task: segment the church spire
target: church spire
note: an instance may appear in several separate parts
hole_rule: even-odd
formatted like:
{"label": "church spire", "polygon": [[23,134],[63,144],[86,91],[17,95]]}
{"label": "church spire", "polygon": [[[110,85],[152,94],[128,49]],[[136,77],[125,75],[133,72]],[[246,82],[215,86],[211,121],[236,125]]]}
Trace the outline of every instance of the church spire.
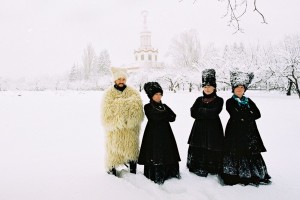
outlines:
{"label": "church spire", "polygon": [[156,67],[158,66],[158,50],[153,48],[151,44],[151,33],[148,28],[148,20],[147,22],[148,16],[148,11],[145,10],[141,12],[142,18],[142,26],[143,24],[142,30],[140,33],[140,47],[136,50],[134,51],[135,61],[135,65],[145,69]]}
{"label": "church spire", "polygon": [[144,10],[141,12],[141,13],[143,17],[143,31],[147,31],[148,29],[147,25],[147,21],[148,11]]}
{"label": "church spire", "polygon": [[146,50],[153,49],[151,45],[151,33],[148,29],[147,25],[147,21],[148,11],[145,10],[141,12],[141,13],[143,17],[143,30],[140,34],[140,49],[144,49]]}

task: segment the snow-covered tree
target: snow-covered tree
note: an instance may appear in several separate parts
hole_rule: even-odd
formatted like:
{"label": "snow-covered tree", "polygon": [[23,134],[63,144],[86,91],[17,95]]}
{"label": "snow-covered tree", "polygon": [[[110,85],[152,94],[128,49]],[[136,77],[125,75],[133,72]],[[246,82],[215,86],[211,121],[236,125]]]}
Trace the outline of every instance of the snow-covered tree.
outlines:
{"label": "snow-covered tree", "polygon": [[[109,68],[111,64],[110,57],[107,50],[102,50],[97,57],[95,51],[91,44],[88,44],[84,51],[82,58],[82,66],[76,63],[72,65],[71,71],[68,75],[69,84],[64,83],[64,87],[71,89],[82,90],[103,90],[108,87],[111,81],[110,72]],[[61,85],[63,84],[58,84]]]}
{"label": "snow-covered tree", "polygon": [[179,37],[173,39],[171,44],[169,48],[168,56],[170,56],[171,57],[173,61],[173,65],[178,66],[187,70],[197,71],[198,66],[199,66],[201,54],[201,50],[200,39],[198,38],[198,34],[196,30],[188,30],[190,31],[186,31],[179,35]]}
{"label": "snow-covered tree", "polygon": [[102,50],[99,55],[99,56],[97,60],[97,70],[100,76],[100,77],[104,77],[105,76],[110,75],[110,70],[111,62],[109,54],[107,50]]}
{"label": "snow-covered tree", "polygon": [[132,73],[129,75],[130,77],[129,83],[136,87],[141,92],[143,89],[144,84],[149,81],[155,81],[154,77],[153,79],[152,77],[153,73],[151,72],[146,72],[142,70],[141,71],[134,73]]}
{"label": "snow-covered tree", "polygon": [[80,69],[77,63],[74,63],[72,69],[71,67],[71,71],[69,75],[69,81],[72,82],[80,80],[81,74]]}
{"label": "snow-covered tree", "polygon": [[95,66],[96,62],[96,54],[94,49],[92,45],[90,44],[88,44],[84,51],[82,58],[82,62],[84,71],[84,79],[87,80],[90,78],[92,70]]}
{"label": "snow-covered tree", "polygon": [[166,65],[160,72],[160,76],[156,79],[161,81],[158,82],[162,82],[162,85],[170,91],[176,92],[181,89],[182,89],[182,83],[184,83],[184,75],[180,69],[180,67],[172,65]]}
{"label": "snow-covered tree", "polygon": [[[215,69],[216,73],[218,90],[219,89],[223,89],[227,87],[227,85],[223,83],[226,82],[222,77],[226,77],[222,74],[227,74],[227,73],[223,66],[223,59],[220,55],[220,51],[216,48],[215,48],[214,44],[210,44],[206,46],[205,46],[202,51],[199,68],[198,67],[200,73],[205,69]],[[198,76],[198,81],[200,80]]]}
{"label": "snow-covered tree", "polygon": [[92,71],[92,82],[94,82],[96,86],[99,90],[103,90],[108,87],[109,83],[110,85],[111,79],[110,70],[111,62],[109,54],[107,50],[102,50],[97,58],[97,62]]}
{"label": "snow-covered tree", "polygon": [[[281,62],[280,62],[282,66],[281,71],[282,76],[286,77],[288,85],[288,89],[294,89],[300,99],[300,90],[299,86],[300,82],[300,36],[298,33],[297,35],[287,36],[285,37],[283,41],[280,45],[279,56]],[[288,95],[290,92],[292,91],[288,91]]]}
{"label": "snow-covered tree", "polygon": [[259,50],[258,46],[255,46],[255,48],[248,48],[242,43],[239,44],[235,43],[232,45],[226,45],[223,51],[222,59],[223,61],[220,68],[218,69],[222,72],[217,73],[219,74],[219,80],[223,82],[228,87],[230,86],[229,73],[230,72],[236,71],[251,72],[249,73],[254,72],[256,78],[256,72],[257,74],[261,67],[258,63],[258,56],[259,58],[258,51]]}
{"label": "snow-covered tree", "polygon": [[8,90],[9,86],[7,85],[9,85],[9,81],[5,80],[5,79],[0,77],[0,91],[4,91]]}
{"label": "snow-covered tree", "polygon": [[276,90],[282,88],[281,84],[279,84],[283,81],[277,76],[274,70],[276,65],[276,48],[271,44],[265,45],[267,46],[261,47],[259,44],[255,45],[257,46],[252,48],[252,52],[254,56],[254,64],[258,66],[256,70],[254,71],[255,75],[254,79],[253,84],[256,89],[271,90]]}
{"label": "snow-covered tree", "polygon": [[[170,56],[172,60],[172,64],[167,66],[167,70],[165,72],[164,76],[164,80],[168,82],[170,90],[175,91],[179,89],[187,89],[191,91],[196,88],[196,83],[201,81],[201,76],[199,80],[199,73],[202,69],[205,64],[202,59],[203,56],[201,50],[202,52],[200,41],[198,34],[196,30],[190,30],[184,32],[177,37],[175,37],[172,41],[169,49],[168,56]],[[177,71],[177,74],[172,72]]]}

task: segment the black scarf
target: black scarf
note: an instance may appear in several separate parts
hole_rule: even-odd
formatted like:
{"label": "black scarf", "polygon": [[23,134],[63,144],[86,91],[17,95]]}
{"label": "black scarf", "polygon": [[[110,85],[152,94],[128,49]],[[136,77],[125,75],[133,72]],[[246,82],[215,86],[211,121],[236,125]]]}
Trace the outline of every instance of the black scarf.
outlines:
{"label": "black scarf", "polygon": [[165,108],[161,101],[159,102],[155,102],[154,100],[150,100],[151,105],[156,109],[160,111],[164,111],[165,109]]}
{"label": "black scarf", "polygon": [[114,86],[114,88],[122,92],[126,89],[127,86],[124,84],[123,87],[119,87],[116,83]]}
{"label": "black scarf", "polygon": [[216,97],[217,95],[216,94],[216,90],[214,90],[213,93],[209,94],[205,94],[204,90],[203,93],[203,97],[202,101],[205,103],[209,103],[213,101]]}

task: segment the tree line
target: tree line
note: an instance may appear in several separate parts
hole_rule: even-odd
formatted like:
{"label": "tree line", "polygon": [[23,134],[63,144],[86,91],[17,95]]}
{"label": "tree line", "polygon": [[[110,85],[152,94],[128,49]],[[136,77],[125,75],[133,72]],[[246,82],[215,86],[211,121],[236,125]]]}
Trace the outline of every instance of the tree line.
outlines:
{"label": "tree line", "polygon": [[[143,85],[146,81],[159,81],[164,88],[174,92],[182,90],[191,92],[200,89],[202,70],[213,67],[216,71],[218,90],[228,90],[231,88],[230,83],[229,71],[235,71],[254,72],[254,79],[249,89],[258,90],[275,90],[284,92],[288,95],[295,93],[300,97],[300,90],[299,86],[300,76],[300,35],[296,34],[287,36],[275,44],[270,43],[263,45],[259,43],[247,45],[243,43],[235,43],[226,45],[221,48],[217,48],[214,44],[203,45],[196,30],[189,30],[172,39],[167,54],[168,61],[163,63],[159,68],[146,68],[130,74],[129,82],[141,90]],[[16,82],[12,83],[5,79],[0,77],[0,90],[18,89],[23,90],[44,90],[48,89],[57,90],[103,90],[112,84],[110,69],[111,61],[108,51],[105,49],[97,53],[93,48],[92,44],[88,44],[84,50],[81,58],[81,62],[74,62],[69,71],[60,77],[56,77],[55,79],[47,78],[32,81],[26,84],[24,80],[19,80]]]}
{"label": "tree line", "polygon": [[[217,79],[218,89],[223,90],[227,90],[231,88],[229,75],[230,71],[235,71],[254,72],[255,77],[249,89],[258,90],[277,90],[285,92],[288,95],[295,93],[300,97],[299,83],[300,79],[300,35],[298,34],[287,36],[281,41],[275,44],[262,45],[258,43],[246,46],[244,43],[225,45],[223,49],[218,49],[212,44],[205,46],[201,44],[200,39],[196,31],[191,30],[185,32],[173,39],[169,48],[168,56],[170,57],[171,63],[165,63],[164,67],[160,69],[150,70],[142,72],[135,76],[144,76],[151,80],[161,81],[164,86],[170,90],[175,92],[179,90],[185,90],[192,91],[199,88],[201,83],[201,71],[208,68],[215,68],[217,75]],[[138,86],[144,83],[134,83]]]}

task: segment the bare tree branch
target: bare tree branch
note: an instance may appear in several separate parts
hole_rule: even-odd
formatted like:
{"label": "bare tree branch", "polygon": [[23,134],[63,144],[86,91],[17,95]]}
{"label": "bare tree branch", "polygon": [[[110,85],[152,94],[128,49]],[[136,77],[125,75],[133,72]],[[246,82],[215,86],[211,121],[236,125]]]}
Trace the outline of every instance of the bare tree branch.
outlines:
{"label": "bare tree branch", "polygon": [[[222,16],[225,17],[229,17],[228,26],[233,27],[236,31],[233,33],[242,32],[243,32],[243,30],[240,25],[241,18],[242,18],[247,11],[248,7],[248,3],[249,1],[253,1],[254,8],[253,12],[255,12],[259,14],[262,19],[262,21],[261,23],[267,24],[265,17],[262,12],[261,13],[257,6],[257,0],[219,0],[217,1],[223,2],[227,2],[226,11],[225,15]],[[193,4],[195,4],[197,1],[198,0],[193,0]],[[179,2],[183,2],[185,0],[178,0]]]}
{"label": "bare tree branch", "polygon": [[257,8],[256,4],[256,0],[254,0],[254,12],[257,12],[261,17],[263,21],[261,22],[266,24],[267,24],[267,23],[264,16]]}
{"label": "bare tree branch", "polygon": [[[237,4],[236,0],[234,0],[234,4],[232,4],[231,0],[227,0],[228,4],[227,5],[227,13],[223,16],[225,17],[230,13],[229,27],[230,26],[232,26],[236,28],[236,31],[233,33],[239,32],[237,31],[243,32],[243,31],[240,26],[240,24],[239,22],[241,17],[246,13],[247,9],[247,0],[242,1],[240,5]],[[243,5],[245,3],[243,12],[238,16],[236,16],[237,12],[237,8]]]}

